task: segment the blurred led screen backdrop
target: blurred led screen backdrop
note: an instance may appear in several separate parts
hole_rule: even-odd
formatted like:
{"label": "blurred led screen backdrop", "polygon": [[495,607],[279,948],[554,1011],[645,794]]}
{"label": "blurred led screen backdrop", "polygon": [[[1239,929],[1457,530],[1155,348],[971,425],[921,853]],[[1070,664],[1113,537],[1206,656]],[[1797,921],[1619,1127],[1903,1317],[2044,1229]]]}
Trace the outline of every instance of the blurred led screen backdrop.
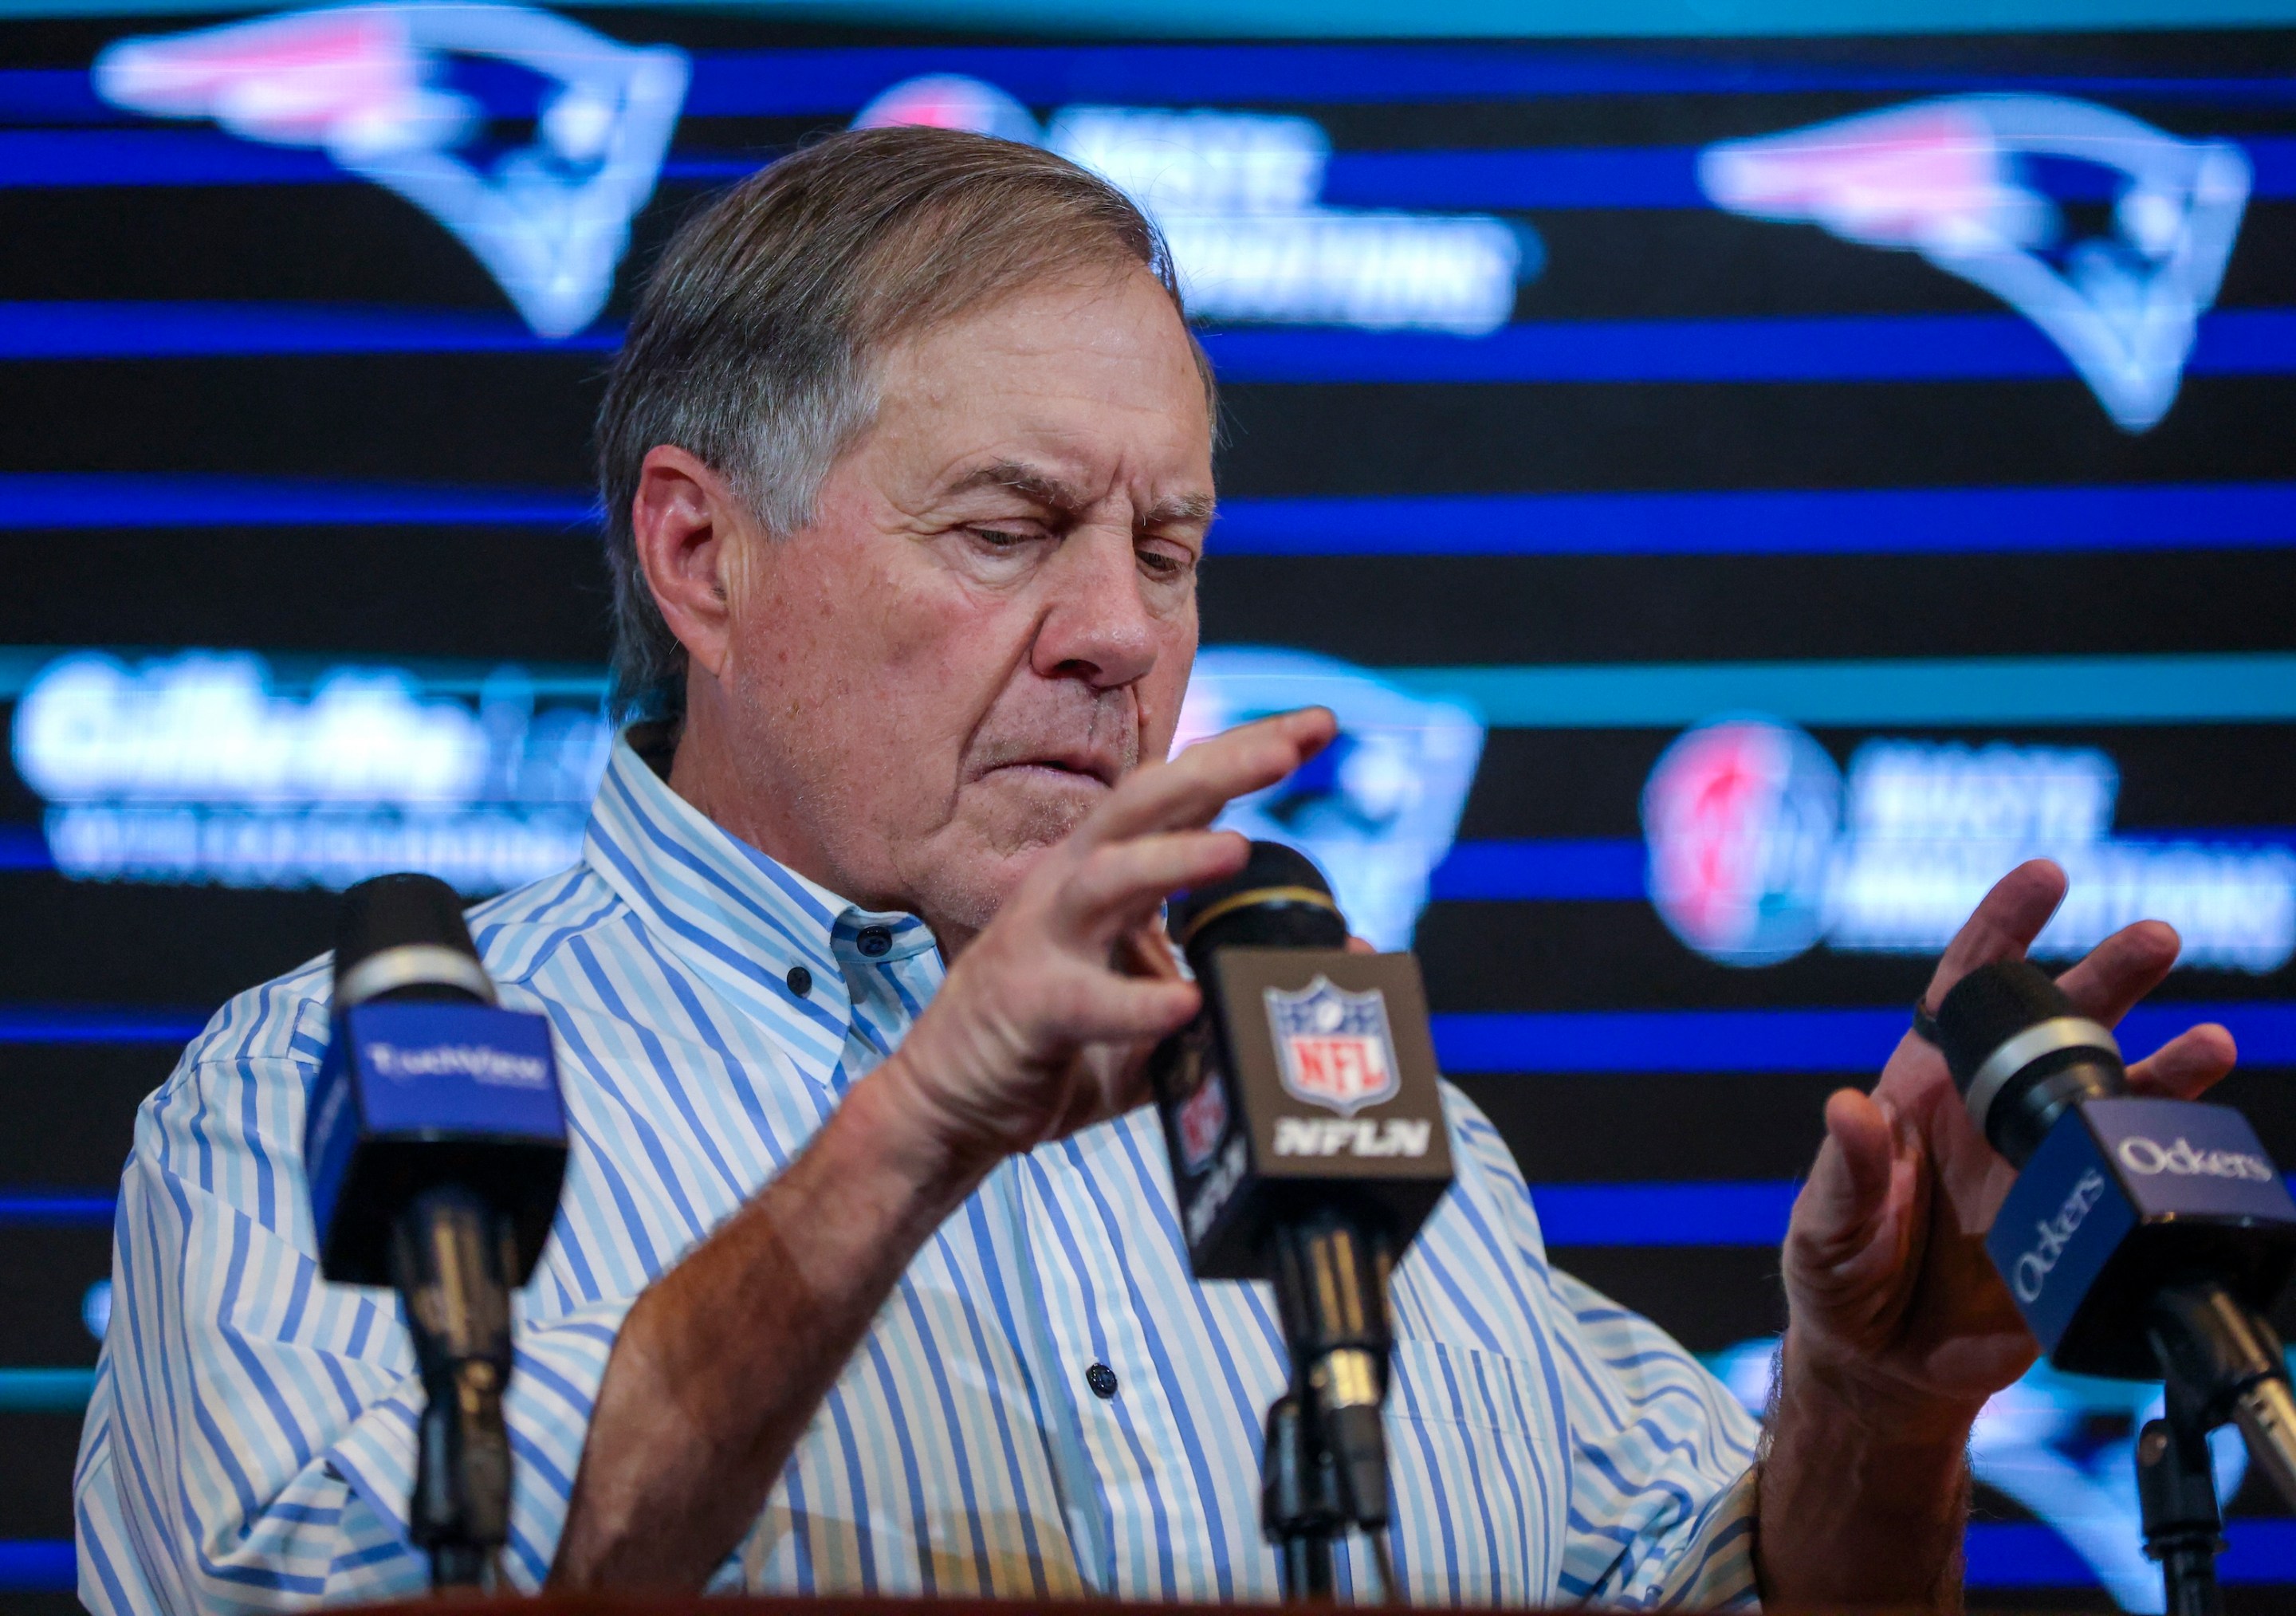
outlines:
{"label": "blurred led screen backdrop", "polygon": [[[2140,915],[2179,927],[2186,962],[2123,1033],[2144,1054],[2191,1018],[2224,1021],[2244,1053],[2231,1089],[2285,1162],[2296,1147],[2296,33],[2245,29],[1923,37],[1188,43],[932,32],[735,12],[380,2],[266,13],[0,19],[0,1048],[12,1109],[0,1169],[0,1585],[69,1609],[70,1467],[104,1321],[111,1196],[135,1105],[223,998],[325,947],[334,890],[385,869],[433,870],[476,898],[565,866],[605,754],[606,595],[588,475],[588,422],[637,277],[683,216],[811,135],[855,124],[947,124],[1046,146],[1122,185],[1165,231],[1224,390],[1223,508],[1201,582],[1204,645],[1181,740],[1311,700],[1338,711],[1342,739],[1300,775],[1234,807],[1228,822],[1309,851],[1366,936],[1423,954],[1444,1064],[1508,1133],[1563,1265],[1675,1331],[1759,1411],[1781,1315],[1775,1249],[1831,1087],[1871,1080],[1944,941],[1992,879],[2032,855],[2062,860],[2075,887],[2037,952],[2065,960]],[[2158,1610],[2158,1571],[2139,1553],[2130,1446],[2157,1391],[2038,1372],[1979,1423],[1969,1579],[1980,1604]],[[2224,1447],[2232,1608],[2282,1608],[2296,1585],[2296,1530]]]}

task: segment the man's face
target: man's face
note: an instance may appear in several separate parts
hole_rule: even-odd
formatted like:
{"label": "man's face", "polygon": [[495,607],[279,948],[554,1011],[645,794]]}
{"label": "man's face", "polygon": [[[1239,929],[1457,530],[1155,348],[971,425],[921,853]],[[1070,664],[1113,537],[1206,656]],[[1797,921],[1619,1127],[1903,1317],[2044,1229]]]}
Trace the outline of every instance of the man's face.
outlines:
{"label": "man's face", "polygon": [[878,421],[824,480],[814,523],[780,540],[749,538],[732,569],[730,637],[722,678],[743,828],[766,849],[854,901],[919,912],[951,943],[985,924],[1041,851],[1068,833],[1124,773],[1168,749],[1196,642],[1195,574],[1213,504],[1210,431],[1202,383],[1177,312],[1144,269],[1118,279],[1046,284],[895,348],[882,358]]}

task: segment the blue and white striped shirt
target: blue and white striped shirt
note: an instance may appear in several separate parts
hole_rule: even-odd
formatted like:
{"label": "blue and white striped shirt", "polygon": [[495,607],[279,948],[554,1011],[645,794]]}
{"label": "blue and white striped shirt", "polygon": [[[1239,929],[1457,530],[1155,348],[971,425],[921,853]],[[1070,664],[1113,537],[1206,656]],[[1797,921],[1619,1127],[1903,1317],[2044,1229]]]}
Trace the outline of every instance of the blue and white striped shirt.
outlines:
{"label": "blue and white striped shirt", "polygon": [[[1263,1287],[1191,1283],[1154,1115],[1141,1112],[1004,1164],[920,1251],[802,1439],[760,1517],[712,1586],[765,1590],[1267,1600],[1278,1591],[1257,1499],[1262,1413],[1286,1379],[1276,1323]],[[933,938],[914,917],[863,913],[731,838],[672,792],[623,741],[616,745],[577,867],[473,910],[473,934],[508,1005],[546,1013],[557,1038],[574,1151],[553,1240],[518,1302],[518,1362],[507,1408],[517,1465],[508,1576],[532,1588],[553,1559],[594,1398],[622,1316],[642,1289],[791,1161],[852,1084],[900,1039],[943,976]],[[80,1597],[97,1613],[217,1612],[409,1595],[425,1581],[405,1525],[420,1392],[410,1344],[389,1293],[321,1282],[300,1152],[305,1102],[329,1033],[324,959],[229,1002],[141,1111],[116,1218],[113,1311],[76,1474]],[[1415,1602],[1717,1604],[1751,1598],[1752,1425],[1727,1391],[1660,1331],[1552,1268],[1519,1170],[1485,1117],[1447,1090],[1458,1181],[1397,1270],[1390,1429],[1397,1565]],[[1088,1393],[1086,1368],[1115,1370],[1113,1397]]]}

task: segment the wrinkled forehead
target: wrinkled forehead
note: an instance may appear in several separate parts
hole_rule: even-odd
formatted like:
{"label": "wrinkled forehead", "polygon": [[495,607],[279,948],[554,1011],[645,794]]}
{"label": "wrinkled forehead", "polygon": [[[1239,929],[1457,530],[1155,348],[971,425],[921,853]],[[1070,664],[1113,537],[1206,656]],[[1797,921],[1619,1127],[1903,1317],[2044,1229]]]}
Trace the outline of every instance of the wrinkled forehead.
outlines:
{"label": "wrinkled forehead", "polygon": [[[865,349],[879,421],[895,412],[964,436],[983,438],[1017,428],[1042,437],[1034,455],[1078,462],[1137,444],[1144,451],[1160,441],[1175,460],[1207,463],[1217,430],[1217,391],[1210,364],[1174,295],[1148,267],[1136,262],[1051,274],[917,328],[900,332]],[[1098,445],[1076,435],[1085,412],[1115,439]],[[967,464],[952,473],[969,476],[982,468]]]}

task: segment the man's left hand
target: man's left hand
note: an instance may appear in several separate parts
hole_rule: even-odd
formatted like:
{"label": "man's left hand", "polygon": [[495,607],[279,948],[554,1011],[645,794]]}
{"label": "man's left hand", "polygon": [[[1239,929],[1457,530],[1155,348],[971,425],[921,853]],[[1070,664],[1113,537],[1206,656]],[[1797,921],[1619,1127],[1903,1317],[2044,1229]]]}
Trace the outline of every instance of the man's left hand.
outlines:
{"label": "man's left hand", "polygon": [[[1988,1396],[2013,1382],[2032,1363],[2037,1349],[1984,1250],[1983,1239],[2016,1174],[1975,1130],[1939,1051],[1908,1031],[1870,1095],[1845,1088],[1828,1099],[1825,1141],[1794,1208],[1783,1256],[1792,1332],[1803,1366],[1891,1401],[1973,1413]],[[2065,876],[2054,864],[2035,859],[1997,883],[1946,951],[1923,1001],[1932,1012],[1964,974],[1997,960],[2021,957],[2065,894]],[[2180,939],[2166,923],[2143,921],[2112,935],[2058,980],[2079,1012],[2110,1027],[2161,982],[2175,964]],[[2190,1098],[2230,1071],[2237,1053],[2226,1029],[2196,1025],[2128,1070],[2133,1090]]]}
{"label": "man's left hand", "polygon": [[[1757,1559],[1765,1597],[1779,1604],[1957,1604],[1969,1428],[1987,1399],[2021,1376],[2038,1351],[1982,1243],[2016,1174],[1975,1130],[1939,1051],[1908,1031],[1870,1094],[1841,1089],[1826,1103],[1826,1138],[1792,1211],[1782,1259],[1790,1319],[1759,1487]],[[1946,951],[1923,1001],[1931,1012],[1963,975],[1985,964],[2023,956],[2063,898],[2066,877],[2053,863],[2030,861],[1995,885]],[[2180,945],[2169,925],[2144,921],[2117,932],[2057,980],[2080,1013],[2110,1027],[2166,977]],[[2136,1091],[2190,1097],[2231,1070],[2236,1050],[2220,1025],[2190,1028],[2128,1072]]]}

